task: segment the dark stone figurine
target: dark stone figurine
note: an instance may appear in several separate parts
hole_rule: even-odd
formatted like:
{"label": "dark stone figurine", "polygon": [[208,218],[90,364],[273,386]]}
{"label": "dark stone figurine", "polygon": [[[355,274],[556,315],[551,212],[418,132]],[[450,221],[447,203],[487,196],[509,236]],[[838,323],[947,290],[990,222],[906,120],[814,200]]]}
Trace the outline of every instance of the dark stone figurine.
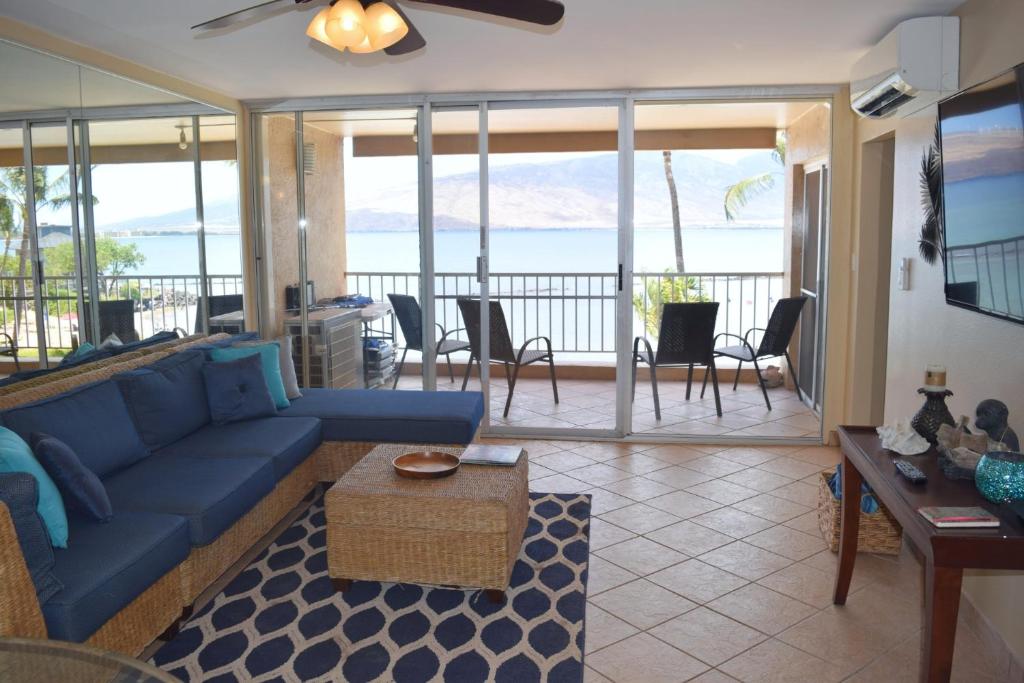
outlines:
{"label": "dark stone figurine", "polygon": [[955,427],[956,423],[945,402],[946,397],[954,395],[950,390],[930,391],[921,387],[917,392],[926,395],[926,402],[912,419],[911,424],[914,430],[933,445],[937,444],[937,434],[939,427],[943,424],[948,424]]}
{"label": "dark stone figurine", "polygon": [[985,432],[993,442],[1001,442],[1012,451],[1020,451],[1020,445],[1017,435],[1008,425],[1008,407],[1002,402],[995,399],[987,399],[977,405],[975,424],[977,428]]}

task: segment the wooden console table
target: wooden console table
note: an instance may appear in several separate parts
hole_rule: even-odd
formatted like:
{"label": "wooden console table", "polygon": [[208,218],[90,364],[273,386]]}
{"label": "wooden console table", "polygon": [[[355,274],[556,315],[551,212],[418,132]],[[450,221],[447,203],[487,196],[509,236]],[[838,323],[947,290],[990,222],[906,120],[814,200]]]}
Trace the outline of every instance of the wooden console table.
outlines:
{"label": "wooden console table", "polygon": [[[924,625],[921,658],[921,680],[931,683],[950,681],[963,569],[1024,570],[1024,524],[1011,510],[990,503],[982,497],[971,481],[947,479],[939,468],[935,448],[922,455],[906,458],[928,475],[925,484],[911,484],[896,472],[893,461],[896,454],[882,447],[874,427],[838,427],[842,453],[842,500],[840,553],[833,602],[840,606],[846,602],[857,551],[861,485],[864,480],[902,526],[905,536],[925,558]],[[916,511],[924,506],[981,506],[1000,517],[1001,527],[986,529],[937,529]]]}

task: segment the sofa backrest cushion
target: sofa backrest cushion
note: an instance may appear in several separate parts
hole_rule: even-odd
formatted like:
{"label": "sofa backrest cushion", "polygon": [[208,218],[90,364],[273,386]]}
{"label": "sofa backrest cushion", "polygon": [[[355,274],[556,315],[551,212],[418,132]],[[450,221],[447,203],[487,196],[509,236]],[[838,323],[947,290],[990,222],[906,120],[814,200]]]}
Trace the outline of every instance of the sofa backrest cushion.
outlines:
{"label": "sofa backrest cushion", "polygon": [[20,472],[0,474],[0,501],[7,507],[14,526],[21,552],[33,582],[40,603],[44,603],[64,587],[53,572],[55,564],[55,556],[43,521],[37,510],[38,498],[38,482],[32,475]]}
{"label": "sofa backrest cushion", "polygon": [[113,379],[121,390],[135,426],[146,445],[155,450],[187,436],[210,422],[210,416],[202,372],[202,368],[206,361],[201,351],[184,351],[163,358],[145,367],[116,375]]}
{"label": "sofa backrest cushion", "polygon": [[26,440],[35,432],[49,433],[69,445],[79,457],[82,463],[102,479],[148,456],[149,451],[135,427],[123,397],[116,384],[109,380],[83,386],[38,402],[14,408],[3,413],[3,423]]}
{"label": "sofa backrest cushion", "polygon": [[49,538],[49,543],[57,547],[66,547],[68,538],[68,521],[65,508],[59,492],[53,481],[35,458],[27,442],[15,432],[5,428],[0,428],[0,473],[22,473],[33,477],[37,483],[38,494],[36,508],[45,525]]}

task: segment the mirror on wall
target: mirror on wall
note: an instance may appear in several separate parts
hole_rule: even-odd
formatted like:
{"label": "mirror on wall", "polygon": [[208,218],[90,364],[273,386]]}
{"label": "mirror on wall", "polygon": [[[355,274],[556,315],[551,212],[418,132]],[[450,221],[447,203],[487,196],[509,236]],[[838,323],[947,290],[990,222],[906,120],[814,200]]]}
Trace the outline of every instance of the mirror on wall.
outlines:
{"label": "mirror on wall", "polygon": [[180,334],[245,330],[235,115],[155,88],[6,41],[0,41],[0,192],[0,329],[18,349],[19,361],[51,366],[86,342],[97,345],[114,337],[125,343],[174,329]]}

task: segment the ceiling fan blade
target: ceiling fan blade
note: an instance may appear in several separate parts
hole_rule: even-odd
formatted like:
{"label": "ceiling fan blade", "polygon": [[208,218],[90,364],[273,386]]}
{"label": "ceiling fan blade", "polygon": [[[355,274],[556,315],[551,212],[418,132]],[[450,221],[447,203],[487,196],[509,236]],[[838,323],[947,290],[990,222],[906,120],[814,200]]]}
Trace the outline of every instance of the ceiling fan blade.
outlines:
{"label": "ceiling fan blade", "polygon": [[398,56],[406,54],[422,49],[426,45],[426,41],[407,16],[397,4],[394,0],[383,0],[390,6],[400,15],[408,27],[409,30],[406,36],[399,41],[384,50],[389,56]]}
{"label": "ceiling fan blade", "polygon": [[420,3],[460,9],[519,20],[542,25],[555,25],[563,18],[565,10],[564,5],[556,0],[413,0]]}
{"label": "ceiling fan blade", "polygon": [[277,9],[288,5],[301,4],[312,0],[270,0],[266,2],[190,27],[194,30],[199,29],[207,30],[223,28],[251,19],[268,15]]}

